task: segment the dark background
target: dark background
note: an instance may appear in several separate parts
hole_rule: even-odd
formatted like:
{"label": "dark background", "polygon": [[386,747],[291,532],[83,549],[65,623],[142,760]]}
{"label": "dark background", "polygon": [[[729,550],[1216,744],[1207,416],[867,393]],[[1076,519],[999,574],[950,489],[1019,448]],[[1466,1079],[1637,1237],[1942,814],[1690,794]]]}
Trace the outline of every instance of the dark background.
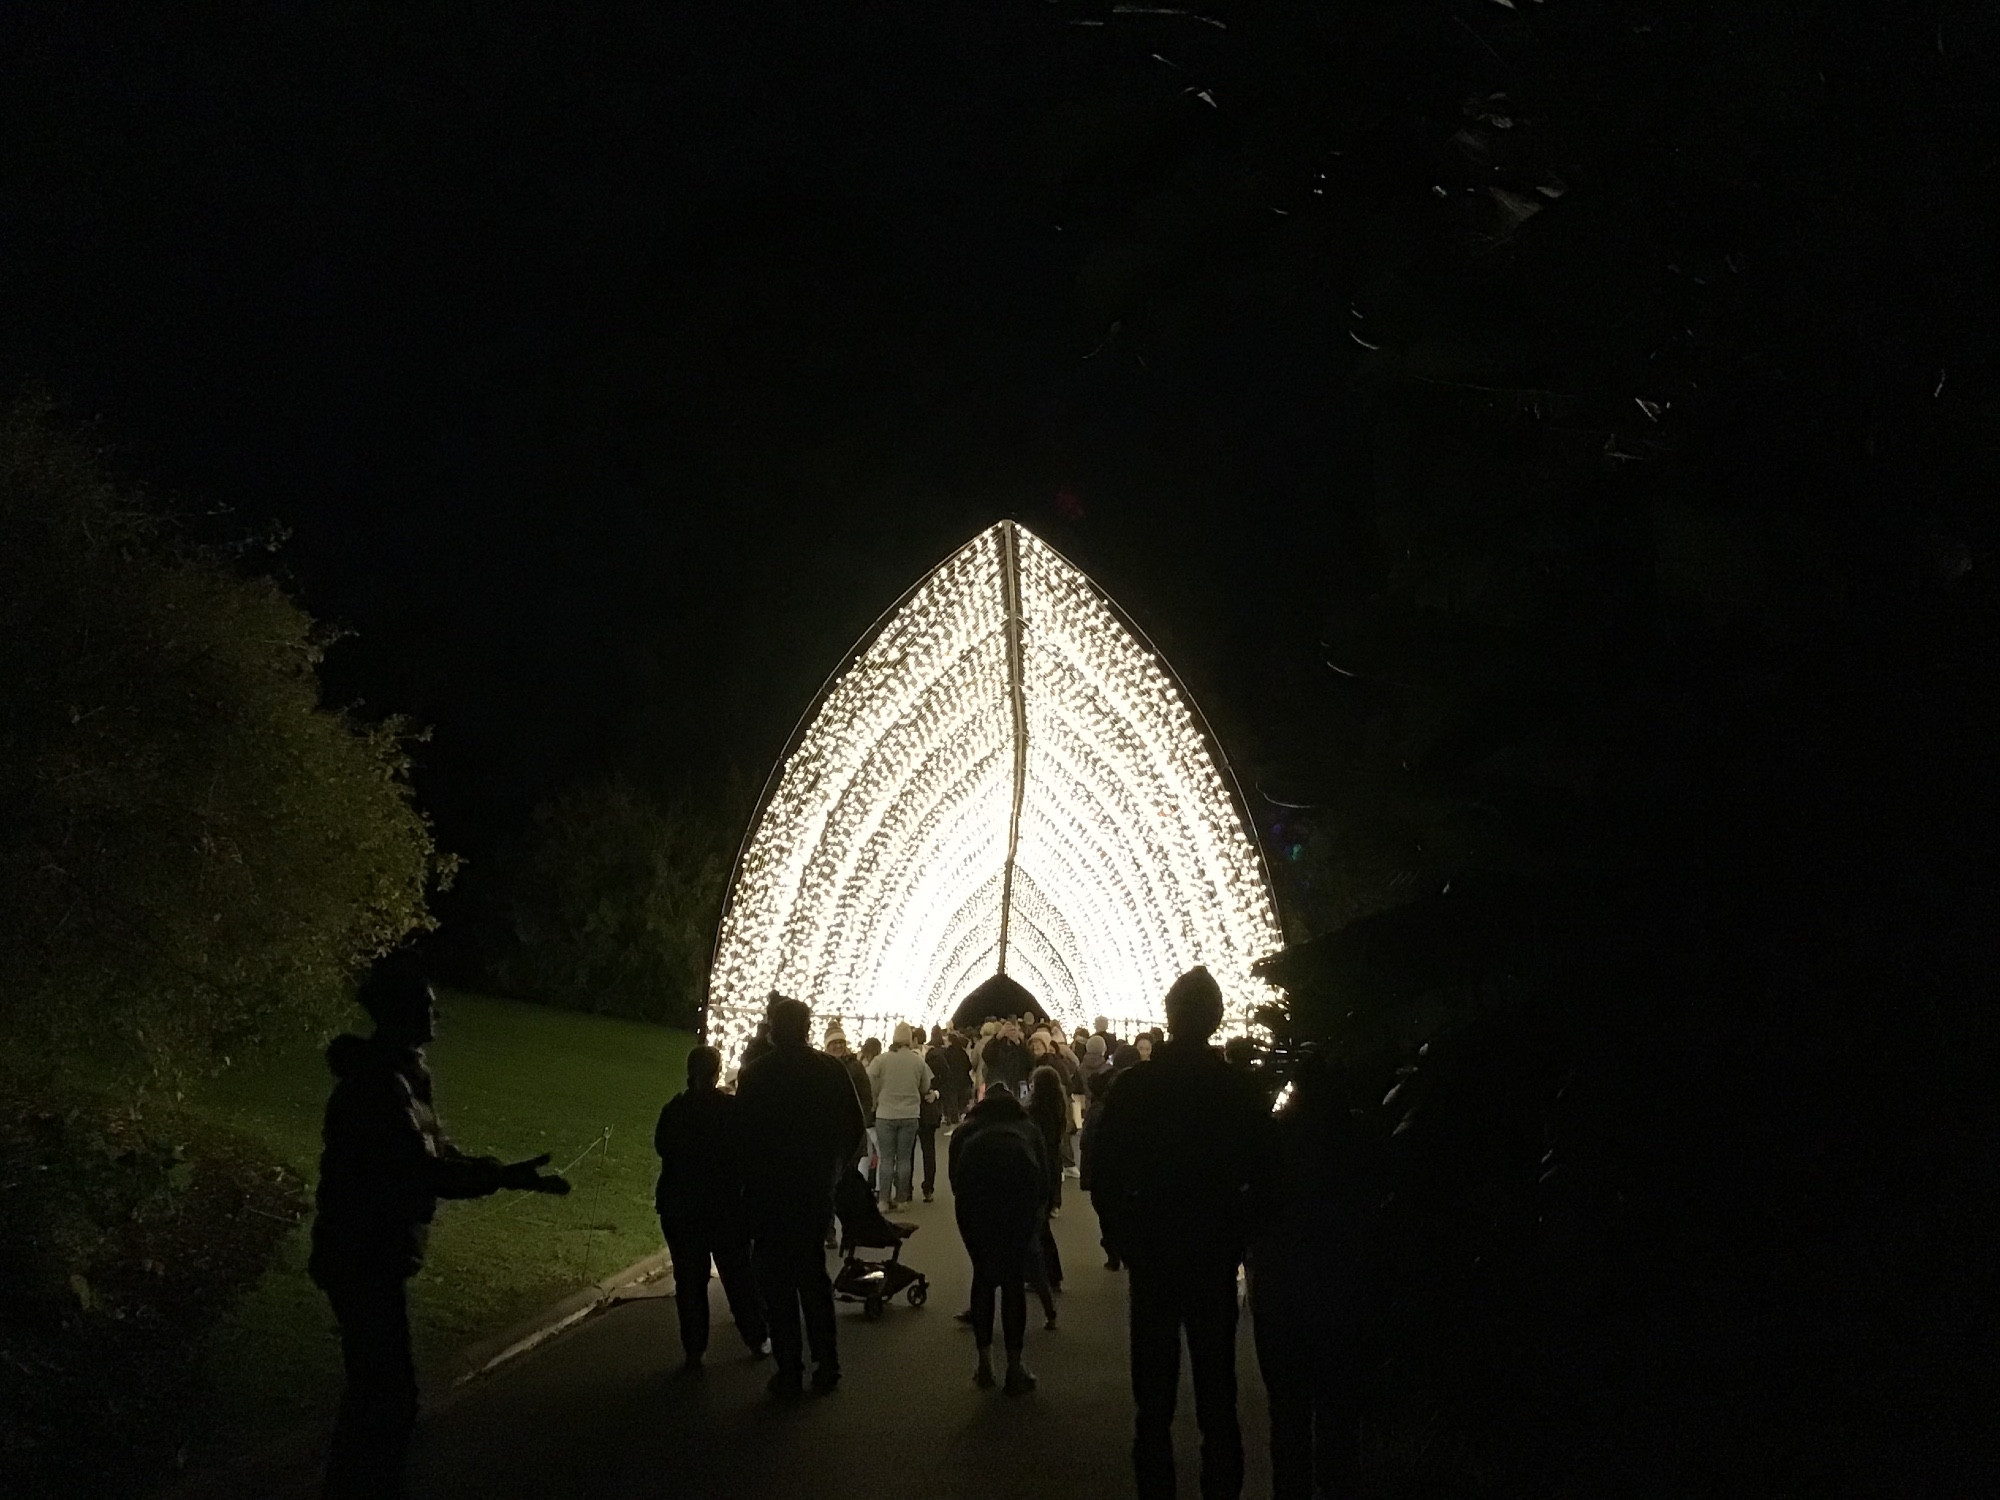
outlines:
{"label": "dark background", "polygon": [[[1919,23],[1878,8],[1730,4],[1214,6],[1198,15],[1138,15],[1094,5],[392,5],[208,3],[125,17],[51,4],[7,7],[0,128],[0,382],[38,385],[96,429],[120,466],[214,528],[289,527],[282,563],[314,613],[357,632],[331,661],[332,696],[436,726],[419,778],[446,845],[478,859],[552,788],[606,764],[707,796],[733,767],[758,781],[814,688],[862,628],[921,570],[1000,514],[1018,515],[1096,576],[1162,644],[1253,779],[1312,760],[1326,618],[1379,567],[1396,454],[1367,383],[1404,340],[1415,370],[1442,343],[1460,383],[1586,392],[1583,448],[1616,450],[1641,398],[1668,405],[1682,484],[1729,508],[1778,500],[1847,530],[1880,525],[1921,572],[1985,524],[1935,441],[1942,414],[1992,431],[1994,276],[1971,204],[1993,187],[1992,25],[1975,6],[1945,5]],[[1524,250],[1467,217],[1501,164],[1517,193],[1563,184]],[[1590,483],[1643,491],[1649,463],[1602,460]],[[1469,124],[1493,150],[1453,146]]]}
{"label": "dark background", "polygon": [[[33,2],[0,11],[0,388],[41,387],[205,535],[290,527],[278,561],[313,612],[357,631],[328,661],[331,697],[435,725],[416,782],[444,843],[482,867],[556,789],[610,769],[704,806],[759,784],[815,688],[872,619],[927,567],[1000,515],[1017,515],[1099,580],[1181,672],[1240,770],[1293,937],[1290,1026],[1375,1047],[1356,1074],[1391,1140],[1400,1292],[1385,1295],[1392,1433],[1464,1458],[1438,1492],[1491,1493],[1961,1493],[1990,1447],[1994,994],[1994,497],[2000,484],[2000,277],[1988,224],[2000,179],[2000,19],[1967,0],[1913,7],[1764,0],[1367,0],[1144,8],[1036,0],[950,6],[348,3],[184,5],[139,18]],[[1392,1111],[1381,1083],[1418,1077]]]}
{"label": "dark background", "polygon": [[[1134,101],[1145,59],[1046,5],[973,7],[656,6],[207,6],[115,22],[62,7],[10,7],[3,377],[42,383],[70,414],[95,418],[120,467],[195,514],[228,507],[226,525],[290,527],[282,559],[310,609],[358,633],[332,660],[333,694],[437,726],[419,778],[447,845],[477,857],[539,797],[579,772],[615,762],[665,784],[713,788],[732,765],[759,779],[819,681],[875,615],[932,562],[1002,514],[1037,527],[1131,607],[1225,724],[1268,717],[1272,681],[1312,640],[1313,597],[1351,484],[1340,475],[1354,441],[1337,394],[1351,352],[1327,320],[1251,303],[1207,346],[1144,359],[1116,343],[1085,360],[1123,310],[1079,285],[1106,237],[1100,220],[1146,193],[1212,112],[1168,86]],[[1135,138],[1100,196],[1065,180],[1066,141],[1094,106]]]}

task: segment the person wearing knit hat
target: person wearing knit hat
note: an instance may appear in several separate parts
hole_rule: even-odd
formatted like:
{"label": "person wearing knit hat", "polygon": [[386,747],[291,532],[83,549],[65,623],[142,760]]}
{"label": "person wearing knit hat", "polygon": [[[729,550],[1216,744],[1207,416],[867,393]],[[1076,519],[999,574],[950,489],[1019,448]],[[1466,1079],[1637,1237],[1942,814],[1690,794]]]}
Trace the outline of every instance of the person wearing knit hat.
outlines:
{"label": "person wearing knit hat", "polygon": [[917,1135],[926,1097],[935,1102],[935,1081],[929,1064],[912,1044],[912,1030],[908,1023],[898,1022],[893,1032],[891,1048],[875,1056],[868,1065],[867,1078],[874,1095],[879,1159],[876,1186],[884,1211],[896,1211],[913,1197],[912,1179]]}

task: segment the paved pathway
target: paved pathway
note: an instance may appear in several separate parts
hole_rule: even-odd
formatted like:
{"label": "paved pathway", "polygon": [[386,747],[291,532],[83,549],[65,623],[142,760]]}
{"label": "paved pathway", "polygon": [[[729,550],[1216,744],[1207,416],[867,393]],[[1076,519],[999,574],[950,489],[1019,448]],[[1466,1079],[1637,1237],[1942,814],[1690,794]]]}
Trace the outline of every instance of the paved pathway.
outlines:
{"label": "paved pathway", "polygon": [[[929,1305],[915,1310],[898,1300],[879,1322],[864,1322],[859,1305],[837,1304],[844,1379],[837,1393],[781,1407],[764,1394],[768,1365],[742,1355],[716,1285],[711,1283],[716,1324],[707,1373],[695,1380],[678,1377],[679,1350],[671,1299],[651,1298],[617,1306],[442,1403],[428,1414],[419,1441],[413,1490],[420,1500],[580,1497],[584,1500],[992,1500],[1023,1496],[1129,1496],[1131,1414],[1124,1340],[1125,1277],[1103,1270],[1094,1214],[1072,1180],[1056,1228],[1068,1278],[1058,1331],[1045,1334],[1031,1294],[1028,1364],[1041,1377],[1039,1391],[1015,1400],[972,1386],[973,1339],[952,1317],[968,1296],[969,1270],[942,1183],[937,1202],[907,1211],[921,1226],[904,1257],[933,1280]],[[1268,1493],[1264,1408],[1245,1319],[1238,1347],[1252,1497]],[[1177,1430],[1183,1496],[1196,1493],[1196,1437],[1185,1369]]]}

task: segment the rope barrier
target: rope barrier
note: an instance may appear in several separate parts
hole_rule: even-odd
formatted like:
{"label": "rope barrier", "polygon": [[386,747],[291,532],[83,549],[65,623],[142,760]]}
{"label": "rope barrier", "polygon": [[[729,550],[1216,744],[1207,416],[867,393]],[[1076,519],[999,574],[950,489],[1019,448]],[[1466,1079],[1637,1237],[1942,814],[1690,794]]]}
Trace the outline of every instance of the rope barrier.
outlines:
{"label": "rope barrier", "polygon": [[[567,1177],[594,1151],[602,1151],[608,1160],[612,1129],[611,1125],[606,1125],[574,1158],[555,1170],[555,1175]],[[510,1211],[528,1199],[539,1195],[524,1193],[512,1193],[486,1201],[487,1213],[496,1215]],[[601,1186],[601,1176],[592,1180],[593,1192]]]}

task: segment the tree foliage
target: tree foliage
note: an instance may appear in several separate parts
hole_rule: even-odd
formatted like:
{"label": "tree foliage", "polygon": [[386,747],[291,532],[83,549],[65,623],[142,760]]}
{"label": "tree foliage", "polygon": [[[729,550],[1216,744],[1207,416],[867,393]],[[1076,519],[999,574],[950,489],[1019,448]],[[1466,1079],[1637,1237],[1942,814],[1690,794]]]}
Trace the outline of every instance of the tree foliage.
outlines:
{"label": "tree foliage", "polygon": [[1952,1370],[1974,1289],[1956,1200],[1992,1181],[1985,1136],[1944,1122],[1979,1097],[1994,1037],[1987,840],[1995,798],[1979,746],[2000,624],[1980,563],[1991,552],[1999,311],[1970,220],[1941,209],[1951,192],[1991,175],[1994,133],[1968,69],[1986,25],[1836,5],[1844,19],[1753,4],[1472,7],[1417,3],[1268,6],[1205,29],[1170,9],[1092,29],[1102,118],[1071,133],[1063,222],[1096,237],[1080,300],[1129,382],[1180,380],[1250,309],[1283,307],[1329,369],[1326,436],[1351,458],[1325,500],[1332,564],[1273,557],[1292,594],[1317,594],[1315,659],[1253,767],[1290,919],[1318,936],[1273,965],[1290,997],[1269,1019],[1339,1061],[1347,1108],[1373,1132],[1382,1162],[1378,1432],[1416,1433],[1457,1494],[1689,1490],[1709,1465],[1764,1490],[1969,1480],[1957,1444],[1982,1418]]}
{"label": "tree foliage", "polygon": [[495,965],[504,987],[524,997],[587,1011],[680,1026],[692,1025],[701,1001],[732,854],[724,819],[657,797],[624,776],[611,775],[578,783],[539,805],[526,835],[502,858],[510,936]]}
{"label": "tree foliage", "polygon": [[194,544],[142,496],[118,487],[92,452],[32,403],[0,419],[0,839],[0,1014],[33,1037],[178,1067],[333,1017],[354,969],[431,924],[425,895],[452,870],[411,797],[406,724],[365,722],[321,704],[316,671],[329,637],[270,577],[251,575],[229,551]]}

